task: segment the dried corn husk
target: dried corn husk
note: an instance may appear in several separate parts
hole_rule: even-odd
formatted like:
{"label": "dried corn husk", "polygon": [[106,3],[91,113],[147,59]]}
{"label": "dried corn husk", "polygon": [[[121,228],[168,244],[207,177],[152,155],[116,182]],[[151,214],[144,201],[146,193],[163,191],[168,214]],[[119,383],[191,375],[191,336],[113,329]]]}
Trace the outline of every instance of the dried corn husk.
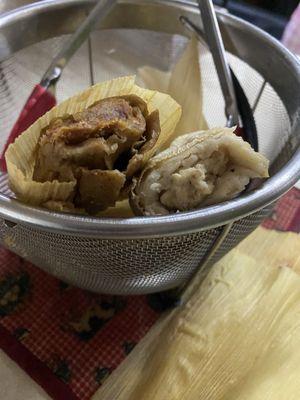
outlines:
{"label": "dried corn husk", "polygon": [[199,207],[222,202],[234,198],[242,191],[252,178],[261,178],[268,177],[268,159],[253,150],[249,144],[234,134],[234,128],[217,128],[207,131],[202,131],[183,135],[174,140],[169,148],[152,158],[145,167],[132,190],[131,197],[131,203],[134,210],[138,215],[144,215],[167,214],[178,211],[187,211]]}
{"label": "dried corn husk", "polygon": [[[169,317],[157,324],[109,379],[93,398],[95,400],[208,400],[297,400],[300,387],[299,373],[300,337],[299,315],[300,311],[300,276],[288,268],[279,266],[278,260],[282,257],[276,246],[284,239],[287,245],[291,240],[300,246],[300,238],[295,234],[279,234],[274,244],[268,240],[271,233],[259,227],[259,237],[273,249],[272,263],[277,262],[273,267],[254,259],[255,249],[252,245],[255,240],[256,232],[246,239],[242,247],[252,251],[253,256],[248,256],[238,249],[231,252],[215,266],[202,285],[194,290],[192,298],[180,309],[173,311]],[[288,255],[289,247],[284,252]]]}
{"label": "dried corn husk", "polygon": [[[293,344],[300,345],[300,328],[293,323],[300,311],[300,279],[292,272],[283,268],[269,269],[266,265],[258,269],[256,263],[251,259],[236,252],[225,261],[221,262],[216,270],[209,277],[202,288],[202,298],[192,298],[185,311],[167,328],[160,338],[160,348],[154,352],[148,365],[149,373],[145,373],[142,380],[133,391],[130,399],[181,399],[234,399],[242,391],[247,397],[240,396],[240,398],[256,398],[247,388],[259,390],[260,379],[263,380],[261,373],[267,370],[276,359],[279,370],[282,362],[288,360],[286,350],[289,340],[283,339],[281,334],[299,336]],[[256,380],[245,380],[246,375],[255,369]],[[288,352],[289,357],[295,360],[293,353]],[[268,387],[268,381],[263,384]]]}
{"label": "dried corn husk", "polygon": [[41,130],[48,125],[55,118],[73,114],[82,111],[99,100],[109,97],[133,94],[137,95],[146,102],[149,113],[159,109],[160,124],[161,126],[161,134],[155,146],[143,155],[143,162],[147,160],[167,141],[172,134],[181,116],[181,108],[169,95],[141,88],[135,85],[135,77],[124,77],[98,84],[67,100],[55,107],[43,116],[37,121],[11,144],[6,153],[6,161],[11,187],[18,197],[25,202],[33,204],[43,204],[49,200],[62,201],[67,201],[72,196],[76,181],[62,182],[55,181],[42,183],[33,181],[32,177],[35,160],[35,151],[40,135]]}
{"label": "dried corn husk", "polygon": [[[244,253],[270,266],[274,266],[279,265],[283,267],[291,268],[295,271],[300,274],[300,236],[292,232],[282,232],[274,230],[268,230],[261,228],[254,231],[250,236],[239,245],[239,249]],[[275,248],[277,249],[274,257]],[[266,240],[266,232],[268,240]],[[251,242],[251,246],[249,246],[249,242]]]}
{"label": "dried corn husk", "polygon": [[182,106],[182,117],[168,143],[165,144],[164,148],[167,148],[170,143],[178,136],[191,132],[208,129],[207,123],[203,114],[202,83],[201,72],[199,60],[198,41],[195,37],[192,37],[182,55],[171,72],[165,72],[149,67],[144,67],[139,69],[139,75],[142,79],[146,87],[168,93],[173,98]]}

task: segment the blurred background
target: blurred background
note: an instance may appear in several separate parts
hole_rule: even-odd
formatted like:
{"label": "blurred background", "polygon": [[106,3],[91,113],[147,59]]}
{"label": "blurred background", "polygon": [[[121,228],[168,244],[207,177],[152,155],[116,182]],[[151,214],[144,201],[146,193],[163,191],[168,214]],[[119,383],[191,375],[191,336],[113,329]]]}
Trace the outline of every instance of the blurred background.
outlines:
{"label": "blurred background", "polygon": [[300,0],[214,0],[214,4],[227,8],[231,13],[244,19],[260,27],[279,39],[282,35],[285,27],[291,15],[298,5]]}
{"label": "blurred background", "polygon": [[[284,29],[292,13],[299,3],[299,0],[214,0],[215,4],[226,8],[233,14],[249,21],[255,24],[268,32],[277,38],[281,38]],[[17,7],[33,2],[33,0],[0,0],[0,13],[4,12]]]}

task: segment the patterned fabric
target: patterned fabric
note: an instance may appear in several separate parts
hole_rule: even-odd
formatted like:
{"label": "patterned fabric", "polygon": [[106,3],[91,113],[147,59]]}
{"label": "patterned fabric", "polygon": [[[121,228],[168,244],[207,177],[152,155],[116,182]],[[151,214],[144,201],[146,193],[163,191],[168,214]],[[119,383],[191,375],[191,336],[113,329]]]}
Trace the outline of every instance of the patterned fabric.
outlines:
{"label": "patterned fabric", "polygon": [[286,47],[287,47],[293,52],[296,54],[300,55],[300,3],[299,5],[293,14],[291,19],[287,26],[283,36],[282,40]]}
{"label": "patterned fabric", "polygon": [[17,256],[2,248],[0,252],[0,325],[6,329],[11,335],[41,361],[62,381],[69,386],[79,399],[89,399],[107,377],[120,363],[145,334],[160,315],[150,307],[145,296],[123,298],[108,296],[100,296],[69,286],[50,276]]}
{"label": "patterned fabric", "polygon": [[263,225],[265,228],[272,229],[280,231],[290,231],[300,233],[300,190],[293,188],[288,194],[278,201],[270,217],[264,221]]}
{"label": "patterned fabric", "polygon": [[[12,358],[56,400],[85,400],[90,399],[103,382],[142,338],[159,317],[160,309],[157,298],[144,296],[130,297],[99,296],[67,285],[6,250],[0,247],[0,346]],[[288,230],[300,232],[300,190],[292,189],[277,205],[272,215],[264,223],[264,227],[284,231]]]}

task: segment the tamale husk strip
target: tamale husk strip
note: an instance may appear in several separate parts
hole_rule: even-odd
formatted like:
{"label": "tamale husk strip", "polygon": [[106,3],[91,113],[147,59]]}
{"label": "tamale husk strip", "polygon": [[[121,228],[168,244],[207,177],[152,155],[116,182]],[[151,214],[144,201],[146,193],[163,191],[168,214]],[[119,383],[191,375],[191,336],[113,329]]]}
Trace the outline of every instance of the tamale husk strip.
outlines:
{"label": "tamale husk strip", "polygon": [[73,193],[74,187],[76,182],[60,182],[56,181],[43,183],[32,181],[35,159],[35,152],[41,130],[48,125],[55,118],[64,116],[76,113],[85,109],[97,101],[108,97],[119,96],[127,94],[136,94],[146,101],[148,106],[149,112],[159,109],[161,126],[161,135],[160,140],[152,150],[144,154],[145,163],[152,155],[157,150],[157,146],[169,140],[171,134],[179,120],[181,115],[181,107],[170,96],[158,92],[140,88],[134,84],[135,77],[130,76],[115,79],[95,85],[67,100],[52,109],[39,119],[10,145],[5,155],[6,159],[9,177],[12,188],[20,199],[31,204],[41,204],[49,200],[66,200],[71,198]]}
{"label": "tamale husk strip", "polygon": [[[167,317],[162,319],[136,347],[128,358],[111,376],[93,398],[95,400],[176,399],[268,400],[297,399],[300,386],[298,361],[300,354],[300,325],[298,321],[300,309],[300,277],[290,269],[278,266],[274,260],[272,267],[244,254],[236,248],[217,264],[202,285],[186,306],[172,311]],[[278,262],[281,255],[277,244],[283,239],[278,237],[271,245],[273,249],[272,258]],[[269,243],[270,232],[260,227],[258,233],[264,242]],[[243,244],[255,254],[253,234]],[[296,234],[281,234],[287,237],[286,244],[295,240]]]}
{"label": "tamale husk strip", "polygon": [[192,37],[182,55],[169,75],[165,72],[149,67],[140,68],[138,72],[146,87],[164,92],[165,91],[181,105],[182,109],[182,116],[175,130],[167,143],[163,144],[163,148],[167,148],[171,142],[177,137],[183,134],[200,130],[207,130],[208,126],[203,113],[202,84],[201,72],[199,60],[198,43],[197,39]]}
{"label": "tamale husk strip", "polygon": [[232,391],[238,381],[244,380],[257,363],[265,356],[276,336],[278,327],[274,321],[282,321],[284,315],[289,312],[294,314],[300,311],[300,278],[295,284],[294,273],[286,269],[270,269],[264,268],[264,272],[257,270],[255,260],[234,251],[229,258],[218,266],[205,282],[202,288],[203,298],[194,296],[160,336],[160,340],[148,361],[146,372],[131,393],[130,400],[141,399],[147,400],[166,399],[222,399]]}
{"label": "tamale husk strip", "polygon": [[[278,265],[291,268],[295,271],[300,274],[300,235],[297,235],[291,232],[282,232],[274,230],[268,230],[262,227],[259,227],[250,235],[248,239],[242,242],[239,246],[239,248],[243,253],[251,256],[258,260],[271,266],[276,266]],[[273,243],[276,244],[276,257],[274,257],[274,247]],[[266,234],[268,237],[268,241],[264,240]],[[251,248],[248,244],[248,240],[251,241]]]}
{"label": "tamale husk strip", "polygon": [[152,67],[146,66],[139,68],[138,71],[137,78],[141,80],[145,87],[150,89],[153,90],[162,91],[160,92],[168,93],[168,89],[171,76],[172,72],[170,71],[162,71]]}
{"label": "tamale husk strip", "polygon": [[168,93],[182,105],[183,112],[183,116],[177,126],[174,134],[174,138],[182,134],[195,131],[209,129],[203,113],[203,104],[202,81],[201,70],[199,61],[198,40],[193,35],[183,55],[179,60],[172,72],[169,84]]}
{"label": "tamale husk strip", "polygon": [[60,182],[56,181],[43,183],[37,182],[31,185],[31,181],[28,181],[21,172],[14,164],[10,164],[10,186],[19,199],[27,203],[27,200],[30,196],[30,204],[35,205],[39,205],[47,201],[53,197],[58,201],[67,201],[73,192],[75,186],[75,182]]}

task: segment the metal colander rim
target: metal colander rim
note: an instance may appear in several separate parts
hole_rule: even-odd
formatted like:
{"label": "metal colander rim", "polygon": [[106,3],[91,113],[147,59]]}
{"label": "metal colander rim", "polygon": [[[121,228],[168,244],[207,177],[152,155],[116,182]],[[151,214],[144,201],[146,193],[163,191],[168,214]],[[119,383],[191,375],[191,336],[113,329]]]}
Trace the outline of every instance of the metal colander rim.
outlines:
{"label": "metal colander rim", "polygon": [[[300,149],[298,149],[291,159],[280,171],[263,183],[261,187],[250,193],[246,193],[236,199],[217,205],[189,212],[179,213],[167,216],[143,217],[138,217],[123,219],[89,217],[52,212],[38,208],[29,206],[0,193],[0,215],[5,219],[17,223],[30,225],[46,231],[84,236],[91,236],[107,238],[129,239],[130,238],[159,237],[167,235],[178,235],[207,229],[223,225],[229,222],[239,219],[255,212],[276,200],[293,186],[300,178]],[[252,31],[259,39],[264,40],[275,46],[281,55],[293,70],[296,81],[300,88],[300,61],[275,39],[261,30],[233,16],[221,14],[232,23]],[[41,11],[46,7],[67,4],[64,0],[49,0],[44,2],[31,4],[0,16],[0,29],[5,26],[17,20],[26,14],[35,11]],[[180,5],[196,9],[195,3],[178,0],[174,1],[166,0],[164,1],[172,6]],[[300,114],[293,126],[294,133],[300,129]],[[69,0],[68,3],[82,3],[82,0]]]}

